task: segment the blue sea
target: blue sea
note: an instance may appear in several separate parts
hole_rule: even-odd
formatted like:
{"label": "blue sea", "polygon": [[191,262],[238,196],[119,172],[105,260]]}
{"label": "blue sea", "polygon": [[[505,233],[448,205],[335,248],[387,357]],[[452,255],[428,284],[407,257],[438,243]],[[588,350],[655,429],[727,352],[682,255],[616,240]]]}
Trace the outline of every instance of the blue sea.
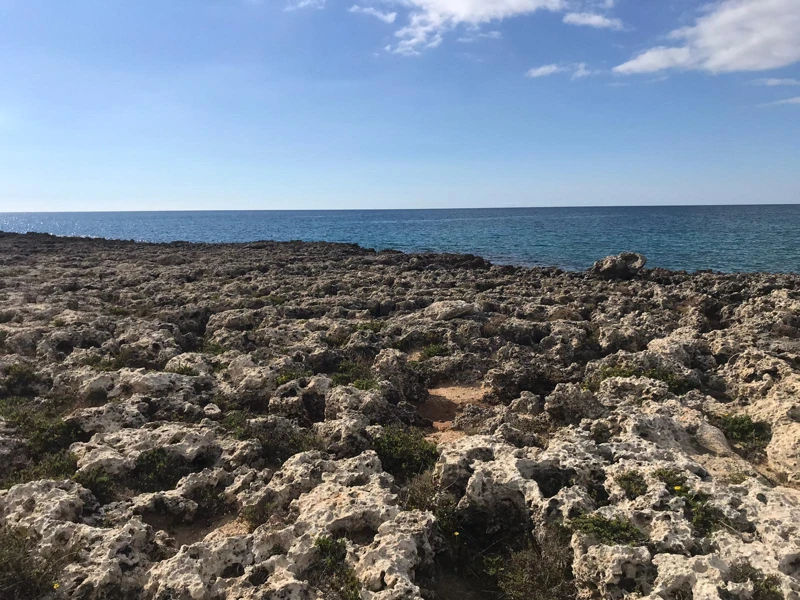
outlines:
{"label": "blue sea", "polygon": [[375,249],[394,249],[410,252],[449,252],[478,254],[496,263],[532,266],[555,266],[572,270],[584,270],[600,257],[628,250],[646,254],[648,265],[690,271],[708,269],[726,272],[770,271],[775,272],[800,272],[800,205],[763,205],[759,206],[630,207],[321,211],[236,211],[84,213],[0,213],[0,230],[14,232],[44,232],[65,236],[82,236],[149,241],[239,242],[261,240],[291,240],[348,242]]}

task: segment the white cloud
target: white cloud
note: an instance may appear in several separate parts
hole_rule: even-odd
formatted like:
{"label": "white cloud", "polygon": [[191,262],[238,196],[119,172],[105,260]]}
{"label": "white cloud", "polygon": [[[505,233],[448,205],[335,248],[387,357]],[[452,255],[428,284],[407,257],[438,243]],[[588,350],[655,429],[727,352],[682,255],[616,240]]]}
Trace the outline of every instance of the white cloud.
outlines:
{"label": "white cloud", "polygon": [[800,105],[800,97],[790,98],[781,100],[763,105],[764,106],[792,105]]}
{"label": "white cloud", "polygon": [[323,9],[325,6],[326,0],[291,0],[284,8],[284,12],[289,12],[302,9]]}
{"label": "white cloud", "polygon": [[586,63],[579,63],[574,65],[573,64],[574,71],[571,79],[579,79],[594,75],[598,72],[587,69]]}
{"label": "white cloud", "polygon": [[595,13],[584,12],[580,13],[569,13],[563,18],[563,23],[581,26],[586,26],[603,29],[621,30],[623,27],[622,21],[615,18],[611,18]]}
{"label": "white cloud", "polygon": [[589,69],[585,63],[577,63],[567,66],[555,64],[551,64],[533,68],[526,72],[526,77],[532,78],[536,78],[548,76],[558,73],[567,72],[572,72],[571,80],[580,79],[599,73]]}
{"label": "white cloud", "polygon": [[800,61],[800,0],[722,0],[708,7],[702,16],[696,19],[694,25],[673,31],[669,37],[674,40],[681,40],[682,46],[659,46],[646,51],[627,62],[614,68],[615,72],[622,74],[649,73],[670,69],[701,70],[716,73],[768,70],[787,66]]}
{"label": "white cloud", "polygon": [[770,87],[781,86],[795,86],[800,85],[800,80],[785,78],[766,78],[764,79],[758,79],[753,81],[754,85],[766,86]]}
{"label": "white cloud", "polygon": [[385,13],[372,7],[364,7],[357,5],[353,5],[347,11],[351,13],[359,13],[369,15],[377,18],[385,23],[389,24],[394,23],[397,16],[396,12]]}
{"label": "white cloud", "polygon": [[400,0],[402,4],[410,7],[411,11],[409,17],[408,24],[396,32],[399,42],[391,48],[392,52],[408,55],[419,54],[422,49],[437,47],[443,40],[443,35],[448,31],[462,25],[473,27],[518,16],[528,15],[540,10],[560,11],[566,8],[568,0]]}
{"label": "white cloud", "polygon": [[463,43],[471,43],[476,42],[483,39],[490,39],[494,40],[502,38],[501,32],[496,30],[485,32],[477,32],[473,34],[469,34],[458,38],[457,41]]}
{"label": "white cloud", "polygon": [[561,72],[565,69],[559,65],[552,64],[530,69],[526,74],[526,77],[532,78],[536,78],[548,76],[557,73]]}

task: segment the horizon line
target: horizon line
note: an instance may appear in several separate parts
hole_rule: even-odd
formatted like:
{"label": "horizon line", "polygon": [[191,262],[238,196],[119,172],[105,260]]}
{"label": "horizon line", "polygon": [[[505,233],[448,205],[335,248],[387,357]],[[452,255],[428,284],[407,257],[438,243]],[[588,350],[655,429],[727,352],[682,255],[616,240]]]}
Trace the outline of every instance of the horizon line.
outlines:
{"label": "horizon line", "polygon": [[150,213],[245,212],[289,212],[293,213],[312,212],[381,212],[404,211],[435,211],[458,210],[514,210],[543,209],[574,209],[597,208],[671,208],[736,207],[787,206],[799,206],[800,202],[786,202],[752,203],[673,204],[648,204],[626,205],[604,204],[582,205],[540,206],[508,206],[460,207],[402,208],[306,208],[287,209],[275,208],[253,209],[161,209],[139,210],[41,210],[37,211],[5,210],[0,210],[0,215],[45,214],[137,214]]}

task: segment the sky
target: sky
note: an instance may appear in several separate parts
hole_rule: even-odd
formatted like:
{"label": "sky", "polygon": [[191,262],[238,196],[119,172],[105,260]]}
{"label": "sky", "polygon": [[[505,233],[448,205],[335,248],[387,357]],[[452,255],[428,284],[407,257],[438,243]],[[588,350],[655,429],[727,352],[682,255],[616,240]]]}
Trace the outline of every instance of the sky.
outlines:
{"label": "sky", "polygon": [[800,203],[800,0],[340,0],[0,0],[0,211],[407,208],[675,204]]}

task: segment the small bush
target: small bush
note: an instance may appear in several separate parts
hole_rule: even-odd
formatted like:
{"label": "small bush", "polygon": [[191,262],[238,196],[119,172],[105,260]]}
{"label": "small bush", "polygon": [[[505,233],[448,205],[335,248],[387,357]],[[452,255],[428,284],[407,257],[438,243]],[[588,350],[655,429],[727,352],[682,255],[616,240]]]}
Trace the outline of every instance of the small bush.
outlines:
{"label": "small bush", "polygon": [[74,455],[65,451],[42,455],[31,465],[13,472],[0,481],[0,489],[5,489],[17,484],[43,479],[52,480],[60,480],[69,479],[77,469],[77,461]]}
{"label": "small bush", "polygon": [[279,375],[276,382],[278,386],[280,386],[290,382],[296,380],[311,376],[313,374],[309,371],[289,371]]}
{"label": "small bush", "polygon": [[0,524],[0,597],[4,600],[35,600],[46,597],[59,587],[58,578],[66,565],[75,560],[78,551],[73,550],[51,553],[44,555],[37,551],[37,540],[35,535],[23,527],[13,527],[6,524]]}
{"label": "small bush", "polygon": [[26,440],[32,457],[36,459],[47,454],[58,452],[67,448],[73,443],[83,438],[83,432],[75,425],[65,422],[54,408],[40,405],[21,398],[8,398],[0,402],[0,414],[10,426],[17,430]]}
{"label": "small bush", "polygon": [[152,492],[173,489],[181,478],[192,472],[191,466],[181,457],[162,448],[156,448],[142,453],[137,457],[134,469],[129,476],[130,484],[134,489],[145,492]]}
{"label": "small bush", "polygon": [[427,360],[434,357],[445,356],[449,354],[447,346],[440,344],[433,344],[425,346],[422,350],[422,354]]}
{"label": "small bush", "polygon": [[686,483],[687,479],[686,475],[676,469],[661,468],[654,471],[653,473],[658,479],[664,483],[667,490],[673,495],[683,495],[688,488]]}
{"label": "small bush", "polygon": [[326,600],[360,600],[361,585],[353,570],[346,562],[347,551],[345,543],[342,539],[336,539],[325,536],[316,539],[315,544],[320,560],[316,568],[311,571],[310,583],[324,592]]}
{"label": "small bush", "polygon": [[100,468],[97,468],[77,473],[72,479],[85,488],[91,491],[97,500],[101,505],[105,505],[117,499],[118,487],[114,479],[108,474]]}
{"label": "small bush", "polygon": [[226,498],[223,489],[218,487],[206,487],[195,490],[190,496],[190,499],[198,504],[198,509],[196,513],[196,518],[210,520],[227,514],[232,510]]}
{"label": "small bush", "polygon": [[726,436],[736,451],[745,458],[750,459],[762,458],[765,450],[772,438],[772,431],[769,423],[761,421],[753,421],[749,415],[723,415],[716,417],[711,417],[710,421],[724,432]]}
{"label": "small bush", "polygon": [[181,365],[167,370],[167,372],[181,375],[197,377],[200,373],[195,369],[186,365]]}
{"label": "small bush", "polygon": [[570,538],[569,532],[562,527],[550,527],[541,537],[541,541],[532,548],[513,553],[509,560],[497,565],[495,569],[498,573],[498,585],[504,593],[507,600],[574,600],[577,594],[572,571],[573,554],[569,544]]}
{"label": "small bush", "polygon": [[594,536],[601,543],[607,545],[642,545],[645,540],[644,534],[629,521],[621,517],[610,519],[596,514],[591,515],[583,515],[573,520],[571,524],[574,529],[588,535]]}
{"label": "small bush", "polygon": [[276,507],[273,503],[262,500],[254,505],[243,508],[240,512],[239,516],[248,526],[250,532],[252,532],[260,526],[267,522],[272,515],[276,512]]}
{"label": "small bush", "polygon": [[0,390],[1,394],[4,390],[4,395],[11,396],[34,396],[37,392],[37,386],[42,382],[34,369],[29,365],[16,363],[9,365],[5,371]]}
{"label": "small bush", "polygon": [[402,494],[404,510],[416,510],[429,511],[435,515],[437,528],[446,539],[453,535],[458,530],[456,513],[457,499],[453,494],[439,490],[434,480],[433,472],[429,470],[412,478]]}
{"label": "small bush", "polygon": [[588,385],[589,389],[597,390],[601,382],[612,377],[644,377],[661,381],[667,384],[669,391],[677,395],[682,395],[697,387],[693,382],[684,379],[678,375],[669,371],[662,369],[655,369],[641,370],[628,366],[605,366],[598,370]]}
{"label": "small bush", "polygon": [[420,431],[412,428],[391,426],[384,428],[382,435],[374,442],[375,449],[385,470],[401,480],[407,480],[432,468],[438,459],[438,452],[436,445],[426,440]]}
{"label": "small bush", "polygon": [[709,504],[710,497],[706,494],[693,491],[687,483],[687,477],[682,472],[672,469],[659,469],[653,472],[655,476],[665,484],[666,489],[671,495],[683,498],[685,502],[687,516],[699,536],[704,537],[723,527],[731,527],[730,522],[721,510]]}
{"label": "small bush", "polygon": [[629,500],[633,500],[640,496],[648,492],[648,487],[644,478],[638,471],[628,471],[616,477],[615,481],[623,490],[626,496]]}
{"label": "small bush", "polygon": [[364,323],[360,323],[356,326],[356,330],[361,331],[370,331],[376,333],[380,332],[385,326],[385,322],[376,320],[372,320]]}
{"label": "small bush", "polygon": [[295,454],[320,448],[320,442],[313,432],[301,428],[296,429],[276,428],[265,431],[253,428],[249,422],[248,414],[243,411],[230,411],[223,420],[222,424],[233,436],[240,440],[256,439],[261,445],[264,456],[269,461],[282,463]]}
{"label": "small bush", "polygon": [[351,385],[362,390],[369,390],[377,387],[377,380],[371,368],[363,364],[351,361],[342,361],[339,366],[336,373],[333,374],[332,379],[334,385]]}
{"label": "small bush", "polygon": [[202,349],[202,353],[209,354],[215,356],[222,355],[228,350],[219,344],[210,340],[206,340],[203,344]]}
{"label": "small bush", "polygon": [[[777,576],[773,575],[766,576],[761,570],[752,567],[749,563],[745,562],[731,566],[729,577],[731,582],[740,584],[751,582],[753,586],[752,600],[784,600],[784,595],[781,589],[780,580]],[[729,591],[720,589],[720,595],[726,600],[736,598]]]}

